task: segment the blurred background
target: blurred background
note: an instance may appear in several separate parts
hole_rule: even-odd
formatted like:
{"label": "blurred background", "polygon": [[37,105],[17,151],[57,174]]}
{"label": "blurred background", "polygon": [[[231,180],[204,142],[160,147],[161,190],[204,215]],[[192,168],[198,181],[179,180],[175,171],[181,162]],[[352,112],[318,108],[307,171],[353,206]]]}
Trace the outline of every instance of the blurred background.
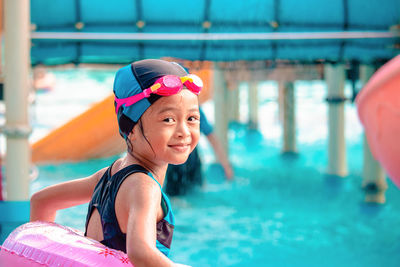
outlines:
{"label": "blurred background", "polygon": [[[400,212],[400,194],[397,187],[372,155],[357,112],[356,97],[373,74],[400,51],[400,2],[396,0],[350,0],[332,1],[256,0],[238,1],[216,0],[169,1],[139,0],[1,0],[0,127],[0,149],[2,189],[0,211],[1,243],[11,230],[29,219],[29,196],[45,186],[86,176],[109,165],[125,151],[124,143],[118,132],[113,106],[112,87],[116,70],[134,61],[149,58],[160,58],[177,62],[203,79],[206,88],[200,95],[201,106],[228,158],[234,174],[229,180],[213,148],[203,134],[198,147],[203,181],[201,186],[192,186],[183,194],[171,197],[177,223],[171,253],[174,261],[197,266],[397,266],[400,259]],[[83,231],[87,209],[86,204],[59,212],[56,221]]]}

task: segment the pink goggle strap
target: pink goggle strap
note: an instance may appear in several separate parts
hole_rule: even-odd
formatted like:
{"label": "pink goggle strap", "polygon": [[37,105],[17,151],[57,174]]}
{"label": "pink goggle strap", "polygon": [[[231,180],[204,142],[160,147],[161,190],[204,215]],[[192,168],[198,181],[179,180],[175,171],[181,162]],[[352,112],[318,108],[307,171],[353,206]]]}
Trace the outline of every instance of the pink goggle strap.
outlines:
{"label": "pink goggle strap", "polygon": [[[127,98],[124,98],[120,99],[116,97],[115,98],[115,102],[117,103],[116,108],[116,114],[118,114],[118,111],[120,107],[124,104],[127,106],[129,106],[143,99],[149,95],[150,95],[147,91],[150,89],[147,89],[142,92],[136,95],[131,96]],[[151,90],[150,91],[151,93]]]}

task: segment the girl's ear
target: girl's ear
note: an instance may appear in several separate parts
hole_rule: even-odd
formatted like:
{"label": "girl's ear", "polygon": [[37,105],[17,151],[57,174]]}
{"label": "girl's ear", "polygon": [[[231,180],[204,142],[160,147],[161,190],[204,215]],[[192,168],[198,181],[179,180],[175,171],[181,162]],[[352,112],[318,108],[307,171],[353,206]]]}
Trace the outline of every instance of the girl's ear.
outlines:
{"label": "girl's ear", "polygon": [[129,139],[132,141],[134,141],[137,137],[138,130],[136,126],[138,125],[136,124],[133,128],[131,132],[129,133],[128,138]]}

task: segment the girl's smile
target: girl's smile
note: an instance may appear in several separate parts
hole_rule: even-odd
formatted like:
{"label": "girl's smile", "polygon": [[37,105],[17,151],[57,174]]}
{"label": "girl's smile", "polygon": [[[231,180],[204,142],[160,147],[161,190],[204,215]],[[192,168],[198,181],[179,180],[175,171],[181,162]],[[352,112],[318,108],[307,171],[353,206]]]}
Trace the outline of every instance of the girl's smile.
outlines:
{"label": "girl's smile", "polygon": [[189,148],[190,150],[190,144],[183,143],[181,144],[177,143],[179,144],[167,145],[178,152],[182,152],[180,153],[187,152]]}

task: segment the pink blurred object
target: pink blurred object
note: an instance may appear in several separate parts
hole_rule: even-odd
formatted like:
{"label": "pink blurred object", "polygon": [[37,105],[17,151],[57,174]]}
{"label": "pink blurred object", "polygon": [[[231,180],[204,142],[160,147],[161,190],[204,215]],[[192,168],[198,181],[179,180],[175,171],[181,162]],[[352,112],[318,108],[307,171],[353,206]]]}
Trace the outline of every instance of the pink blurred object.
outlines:
{"label": "pink blurred object", "polygon": [[35,267],[40,266],[68,266],[72,267],[91,266],[111,266],[120,267],[118,266],[132,267],[127,255],[121,251],[111,249],[92,239],[85,237],[78,231],[71,228],[59,225],[55,223],[39,222],[29,222],[15,229],[3,243],[0,253],[0,266],[10,266],[14,267],[27,266],[31,266]]}
{"label": "pink blurred object", "polygon": [[371,78],[357,96],[356,101],[359,118],[364,126],[367,139],[373,155],[386,171],[388,175],[395,184],[400,188],[400,56],[397,56],[379,69]]}

